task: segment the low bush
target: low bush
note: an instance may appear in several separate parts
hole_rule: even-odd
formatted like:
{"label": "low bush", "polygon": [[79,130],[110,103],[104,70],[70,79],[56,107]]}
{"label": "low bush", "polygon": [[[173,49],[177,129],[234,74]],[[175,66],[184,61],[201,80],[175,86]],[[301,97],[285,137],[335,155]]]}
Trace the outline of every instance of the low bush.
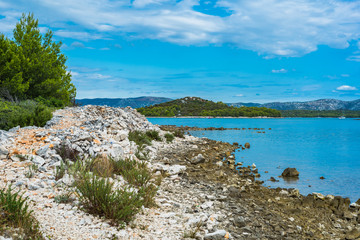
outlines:
{"label": "low bush", "polygon": [[81,179],[77,179],[75,182],[76,193],[80,196],[80,201],[86,210],[93,214],[104,216],[108,219],[112,220],[112,223],[116,225],[121,225],[130,221],[140,210],[143,203],[139,194],[126,188],[113,190],[113,184],[107,179],[101,178],[89,173],[83,173]]}
{"label": "low bush", "polygon": [[164,136],[167,142],[169,143],[173,141],[175,137],[174,135],[170,133],[166,133]]}
{"label": "low bush", "polygon": [[134,141],[138,146],[149,145],[151,145],[151,141],[153,140],[158,141],[162,141],[161,137],[159,136],[159,132],[155,130],[151,130],[144,132],[142,132],[137,130],[135,131],[130,132],[128,137],[130,141]]}
{"label": "low bush", "polygon": [[147,136],[152,140],[158,141],[162,141],[161,137],[159,136],[159,132],[155,130],[148,130],[150,131],[146,131],[145,135],[146,133],[146,137]]}
{"label": "low bush", "polygon": [[149,138],[145,133],[136,130],[129,133],[128,137],[129,141],[131,141],[135,142],[138,146],[147,145],[151,145],[151,138]]}
{"label": "low bush", "polygon": [[35,125],[41,127],[45,125],[47,121],[49,121],[52,117],[52,109],[49,108],[35,101],[29,100],[18,102],[11,102],[0,100],[0,129],[7,130],[17,126],[21,126],[22,127]]}
{"label": "low bush", "polygon": [[27,202],[28,198],[24,198],[22,194],[18,191],[14,192],[11,185],[6,189],[0,189],[0,234],[10,228],[19,228],[20,232],[20,235],[24,235],[26,237],[23,239],[43,239],[43,238],[40,232],[37,220],[32,216],[32,211],[28,209],[30,208]]}
{"label": "low bush", "polygon": [[184,135],[184,131],[180,129],[178,129],[174,131],[174,135],[175,137],[184,138],[185,136]]}

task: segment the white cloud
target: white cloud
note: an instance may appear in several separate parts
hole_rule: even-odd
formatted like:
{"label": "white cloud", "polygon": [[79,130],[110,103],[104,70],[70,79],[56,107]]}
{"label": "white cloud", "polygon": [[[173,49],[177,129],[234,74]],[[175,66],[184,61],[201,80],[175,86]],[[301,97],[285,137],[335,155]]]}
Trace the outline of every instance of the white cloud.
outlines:
{"label": "white cloud", "polygon": [[336,90],[343,91],[353,91],[357,90],[357,88],[353,86],[346,85],[342,85],[342,86],[337,87]]}
{"label": "white cloud", "polygon": [[76,39],[85,41],[101,39],[107,39],[106,37],[99,34],[94,34],[86,32],[80,32],[61,30],[59,30],[54,32],[54,35],[62,37]]}
{"label": "white cloud", "polygon": [[133,6],[138,8],[142,8],[148,5],[155,4],[162,4],[164,2],[168,2],[168,0],[134,0],[133,2]]}
{"label": "white cloud", "polygon": [[[220,0],[216,2],[215,7],[221,7],[226,10],[229,15],[224,17],[202,13],[195,10],[194,6],[199,5],[199,0],[145,0],[125,1],[99,0],[66,0],[60,1],[39,0],[35,3],[37,8],[45,9],[47,21],[53,24],[63,23],[64,27],[60,30],[56,31],[54,35],[86,41],[97,39],[106,39],[108,35],[126,34],[132,37],[156,39],[183,45],[200,45],[229,43],[243,49],[249,49],[265,56],[300,56],[316,50],[319,45],[325,45],[335,48],[347,48],[350,41],[358,41],[360,37],[360,1],[345,1],[335,0],[331,1],[315,0],[259,0],[255,1],[233,0]],[[358,57],[353,57],[349,60],[360,61]],[[82,27],[81,31],[73,28]],[[67,25],[68,21],[75,24],[71,24]],[[19,0],[13,0],[17,2],[21,5]]]}
{"label": "white cloud", "polygon": [[348,74],[341,74],[341,77],[350,77],[350,75]]}
{"label": "white cloud", "polygon": [[287,70],[282,68],[283,69],[276,70],[272,70],[272,73],[287,73],[288,71]]}
{"label": "white cloud", "polygon": [[239,94],[235,95],[235,97],[243,97],[245,95],[243,94]]}
{"label": "white cloud", "polygon": [[352,61],[360,62],[360,55],[352,55],[354,56],[350,56],[345,60]]}

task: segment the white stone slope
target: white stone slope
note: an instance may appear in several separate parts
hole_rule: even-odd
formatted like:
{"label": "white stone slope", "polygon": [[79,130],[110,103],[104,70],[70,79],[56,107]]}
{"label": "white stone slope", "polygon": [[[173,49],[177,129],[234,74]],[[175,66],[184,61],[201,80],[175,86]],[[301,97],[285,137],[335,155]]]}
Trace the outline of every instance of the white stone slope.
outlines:
{"label": "white stone slope", "polygon": [[[56,111],[52,120],[43,128],[34,127],[16,128],[6,131],[0,131],[0,187],[4,187],[10,183],[17,189],[21,190],[29,199],[36,218],[45,237],[52,239],[183,239],[185,233],[194,229],[200,221],[207,226],[205,233],[209,232],[216,232],[207,235],[206,239],[219,239],[230,238],[229,234],[223,231],[217,231],[217,225],[227,213],[215,212],[212,207],[211,194],[203,192],[191,193],[184,191],[184,183],[178,175],[187,168],[177,165],[167,166],[152,161],[159,149],[168,148],[199,140],[196,138],[188,136],[184,139],[177,138],[171,143],[153,141],[152,146],[146,147],[150,157],[149,165],[152,169],[167,171],[170,176],[163,181],[156,198],[159,208],[145,209],[137,215],[133,223],[121,230],[112,226],[105,220],[88,214],[81,210],[77,201],[67,204],[59,204],[54,201],[54,197],[65,192],[72,182],[72,178],[67,174],[60,180],[55,181],[55,168],[60,165],[62,160],[55,150],[57,148],[64,144],[84,156],[110,155],[116,158],[127,158],[136,159],[135,155],[137,148],[136,143],[128,141],[128,132],[135,130],[158,130],[162,138],[165,133],[156,126],[148,122],[146,118],[131,108],[126,109],[92,106],[68,108]],[[187,209],[192,207],[201,200],[210,199],[202,208],[202,212],[198,214],[187,213]],[[38,171],[33,171],[33,176],[29,177],[29,167],[33,164],[37,165]],[[117,185],[126,184],[120,176],[119,179],[112,179]],[[198,234],[199,239],[205,238]]]}

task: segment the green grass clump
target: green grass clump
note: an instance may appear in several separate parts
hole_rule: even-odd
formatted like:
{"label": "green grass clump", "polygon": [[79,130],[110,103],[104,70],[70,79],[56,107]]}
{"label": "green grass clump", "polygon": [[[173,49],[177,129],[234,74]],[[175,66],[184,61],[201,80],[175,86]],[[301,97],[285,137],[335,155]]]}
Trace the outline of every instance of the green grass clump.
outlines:
{"label": "green grass clump", "polygon": [[174,135],[170,133],[166,133],[164,136],[167,142],[169,143],[173,141],[175,137]]}
{"label": "green grass clump", "polygon": [[155,130],[152,130],[148,131],[145,133],[150,139],[158,141],[162,141],[161,137],[159,136],[159,132]]}
{"label": "green grass clump", "polygon": [[94,214],[104,216],[108,219],[112,220],[113,224],[120,225],[124,223],[128,223],[140,210],[143,203],[139,194],[126,188],[113,190],[113,184],[107,179],[101,178],[89,173],[82,174],[82,178],[75,181],[75,186],[77,194],[80,196],[80,201],[85,209]]}
{"label": "green grass clump", "polygon": [[151,145],[151,138],[149,137],[144,133],[136,130],[129,133],[128,137],[129,141],[131,141],[135,142],[138,146],[147,145]]}
{"label": "green grass clump", "polygon": [[7,189],[0,189],[0,234],[10,229],[17,228],[19,229],[21,235],[25,235],[25,239],[43,239],[43,238],[39,230],[39,226],[37,221],[32,215],[32,211],[28,209],[30,208],[27,202],[28,198],[24,198],[22,194],[18,191],[15,193],[10,185]]}
{"label": "green grass clump", "polygon": [[72,193],[70,192],[66,192],[66,193],[58,195],[54,197],[54,201],[57,203],[68,203],[72,201],[71,196]]}
{"label": "green grass clump", "polygon": [[151,141],[153,140],[158,141],[162,141],[161,137],[159,136],[159,132],[155,130],[151,130],[144,132],[142,132],[137,130],[135,131],[130,132],[128,137],[129,139],[129,141],[133,141],[139,146],[147,145],[151,145]]}
{"label": "green grass clump", "polygon": [[35,125],[41,127],[45,125],[47,121],[49,121],[52,117],[52,111],[53,109],[46,106],[33,100],[29,100],[17,102],[11,102],[0,100],[0,129],[7,130],[17,126],[21,126],[22,127]]}
{"label": "green grass clump", "polygon": [[184,135],[184,131],[180,129],[178,129],[174,131],[174,135],[175,137],[184,138],[185,136]]}

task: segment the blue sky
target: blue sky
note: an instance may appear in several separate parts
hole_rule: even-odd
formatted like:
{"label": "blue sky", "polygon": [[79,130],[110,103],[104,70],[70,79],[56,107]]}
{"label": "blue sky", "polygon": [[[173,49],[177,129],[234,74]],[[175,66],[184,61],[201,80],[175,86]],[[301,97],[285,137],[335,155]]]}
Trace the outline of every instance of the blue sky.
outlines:
{"label": "blue sky", "polygon": [[68,57],[67,65],[73,76],[73,81],[77,89],[77,98],[157,96],[176,98],[187,96],[197,96],[217,101],[238,102],[301,101],[323,98],[335,98],[345,100],[352,100],[360,98],[360,1],[352,0],[286,0],[220,0],[216,1],[198,0],[61,0],[0,0],[0,31],[11,38],[12,30],[23,12],[33,12],[39,20],[42,33],[50,28],[54,33],[54,40],[63,42],[62,50]]}

